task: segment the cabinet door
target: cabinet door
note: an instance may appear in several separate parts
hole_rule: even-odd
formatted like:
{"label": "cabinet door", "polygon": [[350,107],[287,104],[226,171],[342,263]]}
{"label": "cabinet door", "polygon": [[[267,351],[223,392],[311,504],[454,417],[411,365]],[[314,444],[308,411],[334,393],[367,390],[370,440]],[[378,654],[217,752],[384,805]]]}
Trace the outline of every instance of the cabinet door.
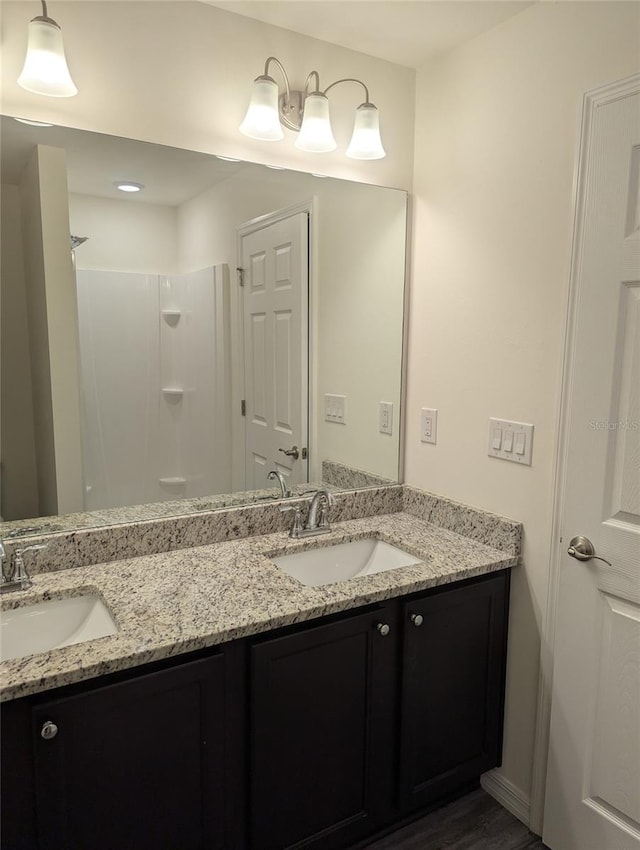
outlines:
{"label": "cabinet door", "polygon": [[503,713],[508,571],[471,584],[441,590],[427,596],[403,603],[404,636],[403,651],[400,788],[402,808],[406,811],[424,806],[441,796],[460,788],[500,762]]}
{"label": "cabinet door", "polygon": [[[281,850],[292,847],[340,847],[371,831],[386,817],[392,795],[393,779],[394,677],[397,619],[394,606],[385,606],[379,610],[254,644],[251,649],[251,712],[250,843],[252,850]],[[379,623],[389,627],[389,634],[378,628]]]}
{"label": "cabinet door", "polygon": [[[39,844],[41,850],[190,850],[227,847],[224,836],[223,757],[225,671],[223,654],[39,705],[33,709]],[[54,723],[58,733],[46,740],[41,734],[53,728],[46,723]]]}

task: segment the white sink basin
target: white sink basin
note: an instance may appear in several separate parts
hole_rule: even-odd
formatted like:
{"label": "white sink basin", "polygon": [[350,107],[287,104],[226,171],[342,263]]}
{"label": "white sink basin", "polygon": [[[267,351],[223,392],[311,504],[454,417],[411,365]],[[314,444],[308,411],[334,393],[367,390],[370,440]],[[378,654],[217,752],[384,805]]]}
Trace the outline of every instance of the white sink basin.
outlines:
{"label": "white sink basin", "polygon": [[368,538],[360,540],[273,557],[272,561],[285,572],[307,586],[319,586],[422,563],[421,559],[411,555],[399,548],[374,538]]}
{"label": "white sink basin", "polygon": [[55,600],[51,600],[0,612],[0,660],[4,661],[79,643],[117,633],[118,628],[105,605],[97,595],[86,595]]}

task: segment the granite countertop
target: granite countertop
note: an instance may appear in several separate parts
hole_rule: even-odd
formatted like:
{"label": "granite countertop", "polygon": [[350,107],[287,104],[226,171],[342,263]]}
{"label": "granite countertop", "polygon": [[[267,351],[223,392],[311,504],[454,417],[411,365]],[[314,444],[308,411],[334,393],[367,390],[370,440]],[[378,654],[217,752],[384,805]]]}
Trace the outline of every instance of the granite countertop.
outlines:
{"label": "granite countertop", "polygon": [[[3,610],[54,598],[97,592],[109,608],[120,630],[116,635],[0,663],[1,699],[5,701],[118,671],[287,625],[351,609],[439,585],[515,566],[519,556],[487,546],[404,512],[337,522],[330,534],[295,541],[281,532],[36,575],[31,589],[1,597]],[[285,552],[313,548],[374,535],[423,559],[423,563],[320,587],[306,587],[271,563],[269,558]]]}

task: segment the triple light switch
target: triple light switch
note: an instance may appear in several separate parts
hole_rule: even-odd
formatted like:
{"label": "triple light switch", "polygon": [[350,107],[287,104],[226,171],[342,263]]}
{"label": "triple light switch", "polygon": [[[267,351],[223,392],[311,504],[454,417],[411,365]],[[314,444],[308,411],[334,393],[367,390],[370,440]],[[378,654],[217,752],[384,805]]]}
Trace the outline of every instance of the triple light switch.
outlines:
{"label": "triple light switch", "polygon": [[511,461],[526,465],[531,465],[533,433],[534,426],[530,424],[489,418],[488,456]]}

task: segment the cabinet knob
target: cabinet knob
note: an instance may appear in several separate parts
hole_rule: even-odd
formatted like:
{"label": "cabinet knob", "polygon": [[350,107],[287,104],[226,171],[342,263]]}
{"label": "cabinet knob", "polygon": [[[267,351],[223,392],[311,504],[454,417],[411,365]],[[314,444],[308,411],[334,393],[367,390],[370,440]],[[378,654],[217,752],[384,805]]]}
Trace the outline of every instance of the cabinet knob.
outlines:
{"label": "cabinet knob", "polygon": [[390,632],[390,626],[385,623],[378,623],[376,627],[381,636],[386,637]]}
{"label": "cabinet knob", "polygon": [[54,722],[50,721],[46,721],[43,725],[41,729],[41,737],[45,740],[50,740],[56,737],[58,733],[58,727]]}
{"label": "cabinet knob", "polygon": [[423,623],[424,619],[422,615],[414,613],[415,614],[411,614],[410,619],[413,625],[417,627],[420,627]]}

